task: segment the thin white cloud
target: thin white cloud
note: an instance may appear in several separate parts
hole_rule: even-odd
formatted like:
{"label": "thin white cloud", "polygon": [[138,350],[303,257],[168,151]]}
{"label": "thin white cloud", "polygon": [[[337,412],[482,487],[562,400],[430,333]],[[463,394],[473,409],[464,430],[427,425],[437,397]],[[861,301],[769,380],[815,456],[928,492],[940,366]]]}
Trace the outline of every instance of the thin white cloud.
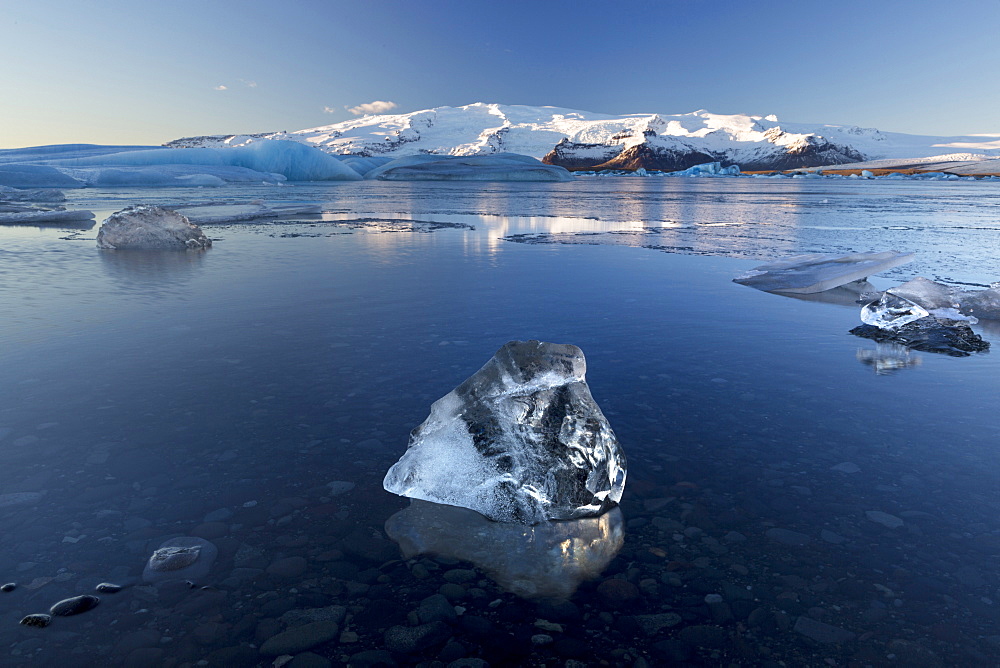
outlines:
{"label": "thin white cloud", "polygon": [[257,82],[250,80],[239,79],[240,82],[247,87],[251,88],[255,88],[258,86]]}
{"label": "thin white cloud", "polygon": [[391,110],[399,106],[394,102],[377,100],[372,102],[361,104],[354,107],[346,108],[349,112],[355,115],[380,114]]}
{"label": "thin white cloud", "polygon": [[214,90],[219,91],[223,91],[228,90],[228,87],[224,85],[219,85],[214,87]]}
{"label": "thin white cloud", "polygon": [[323,109],[324,113],[332,114],[337,112],[339,111],[336,107],[325,106]]}

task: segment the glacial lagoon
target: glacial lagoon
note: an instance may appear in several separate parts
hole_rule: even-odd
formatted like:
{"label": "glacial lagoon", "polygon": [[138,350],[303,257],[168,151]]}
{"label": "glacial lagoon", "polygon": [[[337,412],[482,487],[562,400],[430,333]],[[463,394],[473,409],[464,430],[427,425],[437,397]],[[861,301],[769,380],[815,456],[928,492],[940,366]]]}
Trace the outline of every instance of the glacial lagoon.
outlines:
{"label": "glacial lagoon", "polygon": [[[129,205],[265,200],[285,204],[323,203],[324,214],[204,226],[214,246],[204,253],[99,251],[96,226],[0,226],[0,580],[17,586],[0,594],[0,662],[4,665],[267,665],[284,655],[298,665],[372,665],[484,659],[491,665],[991,665],[1000,661],[1000,529],[997,322],[974,326],[995,351],[957,358],[892,348],[850,335],[861,308],[848,300],[784,297],[739,286],[730,279],[759,263],[799,252],[914,251],[917,260],[869,280],[882,290],[917,276],[973,287],[1000,280],[1000,184],[988,182],[580,178],[571,183],[349,183],[191,189],[89,189],[67,192],[67,207],[94,210],[98,221]],[[471,517],[408,511],[409,501],[383,491],[381,481],[435,401],[470,376],[506,341],[531,339],[576,344],[587,354],[588,384],[630,459],[621,509],[581,527],[489,532]],[[200,539],[218,548],[209,571],[191,580],[145,581],[142,573],[155,549],[177,538]],[[100,597],[97,607],[38,628],[18,623],[62,600],[84,594]],[[105,582],[123,585],[120,592],[94,591]],[[418,554],[422,543],[440,554]]]}

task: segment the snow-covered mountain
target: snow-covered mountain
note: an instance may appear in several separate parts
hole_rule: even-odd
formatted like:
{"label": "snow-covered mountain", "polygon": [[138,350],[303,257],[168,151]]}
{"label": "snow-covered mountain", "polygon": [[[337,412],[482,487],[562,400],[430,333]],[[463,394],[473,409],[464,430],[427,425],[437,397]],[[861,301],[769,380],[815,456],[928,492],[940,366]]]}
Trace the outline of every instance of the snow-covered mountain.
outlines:
{"label": "snow-covered mountain", "polygon": [[212,146],[236,146],[263,139],[282,139],[302,142],[335,154],[395,157],[418,153],[472,155],[508,152],[526,154],[569,169],[655,169],[671,171],[713,161],[739,165],[743,171],[785,169],[852,163],[867,160],[923,158],[945,154],[966,153],[978,160],[1000,155],[1000,134],[945,137],[912,135],[851,126],[790,123],[779,122],[775,116],[721,115],[702,110],[677,115],[651,114],[608,115],[561,108],[477,103],[459,107],[440,107],[406,114],[371,115],[326,126],[296,131],[242,135],[191,137],[167,143],[171,147]]}

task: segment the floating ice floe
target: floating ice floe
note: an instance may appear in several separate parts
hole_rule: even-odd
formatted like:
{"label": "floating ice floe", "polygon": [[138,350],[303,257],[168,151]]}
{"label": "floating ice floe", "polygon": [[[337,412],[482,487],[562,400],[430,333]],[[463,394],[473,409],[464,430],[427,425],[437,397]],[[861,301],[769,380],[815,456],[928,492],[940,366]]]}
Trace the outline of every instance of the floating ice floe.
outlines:
{"label": "floating ice floe", "polygon": [[894,251],[848,254],[814,253],[793,256],[759,266],[733,279],[735,282],[767,292],[782,292],[806,294],[819,292],[857,281],[906,263],[914,259],[914,254]]}
{"label": "floating ice floe", "polygon": [[112,215],[102,223],[97,236],[98,247],[105,249],[170,250],[199,250],[211,247],[211,240],[206,237],[199,227],[190,223],[185,216],[172,210],[150,205],[139,205],[129,207]]}
{"label": "floating ice floe", "polygon": [[586,363],[582,352],[576,346],[530,341],[513,341],[504,345],[478,372],[432,405],[429,417],[411,433],[407,452],[388,470],[383,483],[386,490],[402,496],[472,509],[496,521],[532,524],[551,519],[571,519],[597,515],[621,500],[626,477],[626,458],[608,422],[593,399],[585,380]]}
{"label": "floating ice floe", "polygon": [[62,206],[54,203],[65,201],[65,195],[60,190],[39,189],[25,190],[0,185],[0,224],[67,223],[90,222],[94,217],[93,212],[82,210],[68,211]]}
{"label": "floating ice floe", "polygon": [[214,203],[205,203],[176,206],[172,209],[184,215],[191,222],[199,225],[224,223],[306,215],[313,216],[322,214],[322,205],[313,203],[290,204],[257,200],[249,203],[232,203],[228,202]]}
{"label": "floating ice floe", "polygon": [[493,578],[502,588],[524,598],[565,599],[572,595],[580,582],[599,576],[623,546],[624,532],[622,512],[616,508],[597,517],[560,522],[548,522],[532,526],[492,522],[470,509],[413,500],[410,506],[391,516],[385,524],[386,534],[399,544],[404,558],[427,554],[470,562]]}
{"label": "floating ice floe", "polygon": [[696,165],[681,171],[670,172],[665,175],[670,176],[702,177],[706,176],[736,176],[740,174],[740,169],[738,165],[734,165],[722,167],[720,162],[712,162],[703,164]]}
{"label": "floating ice floe", "polygon": [[469,156],[452,156],[427,154],[408,156],[394,160],[365,173],[365,179],[413,181],[425,180],[442,181],[548,181],[553,182],[572,181],[574,177],[563,167],[544,164],[533,157],[511,153]]}

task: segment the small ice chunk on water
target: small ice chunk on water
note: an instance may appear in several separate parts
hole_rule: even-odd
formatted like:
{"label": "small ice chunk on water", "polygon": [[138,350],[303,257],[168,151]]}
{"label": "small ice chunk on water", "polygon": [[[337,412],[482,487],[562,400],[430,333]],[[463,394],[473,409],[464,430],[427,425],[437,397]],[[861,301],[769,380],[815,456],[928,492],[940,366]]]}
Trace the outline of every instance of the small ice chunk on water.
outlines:
{"label": "small ice chunk on water", "polygon": [[144,205],[135,205],[115,213],[103,222],[97,237],[98,247],[105,249],[180,250],[197,250],[211,247],[211,242],[197,226],[190,223],[186,217],[175,211],[156,206]]}
{"label": "small ice chunk on water", "polygon": [[432,405],[429,417],[411,433],[408,449],[384,477],[384,489],[402,496],[472,509],[496,521],[533,524],[550,519],[569,519],[597,515],[620,501],[626,478],[626,458],[610,426],[593,398],[585,381],[586,363],[582,352],[577,346],[531,341],[511,341],[504,345],[478,372]]}
{"label": "small ice chunk on water", "polygon": [[143,571],[143,580],[147,582],[158,582],[168,580],[200,580],[208,574],[218,553],[217,547],[209,541],[196,537],[178,537],[166,541],[152,554]]}
{"label": "small ice chunk on water", "polygon": [[907,324],[928,316],[929,312],[916,303],[886,291],[879,300],[866,305],[861,310],[861,320],[866,324],[886,330],[895,330]]}
{"label": "small ice chunk on water", "polygon": [[738,283],[764,291],[806,294],[820,292],[862,279],[908,262],[914,258],[914,254],[894,251],[850,254],[822,253],[805,254],[793,256],[759,266],[733,280]]}

